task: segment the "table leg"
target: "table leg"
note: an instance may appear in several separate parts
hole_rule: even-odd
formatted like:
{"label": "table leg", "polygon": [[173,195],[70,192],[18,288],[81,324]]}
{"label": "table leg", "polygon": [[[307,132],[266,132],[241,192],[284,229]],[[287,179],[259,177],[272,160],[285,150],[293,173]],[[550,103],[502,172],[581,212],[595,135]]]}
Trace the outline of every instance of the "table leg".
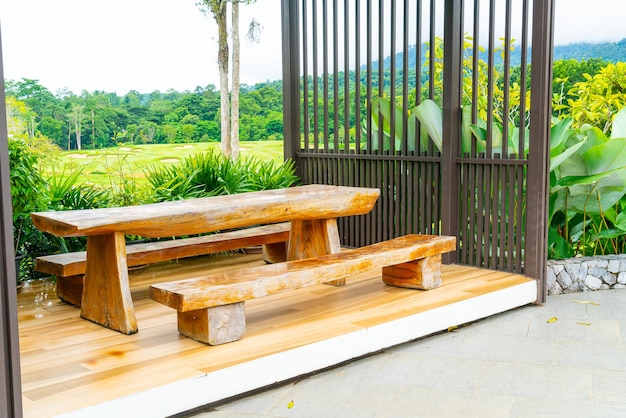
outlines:
{"label": "table leg", "polygon": [[[288,247],[287,260],[293,260],[302,259],[341,252],[341,250],[336,218],[331,219],[303,220],[291,221],[290,237]],[[345,285],[345,279],[339,279],[327,283],[337,286]]]}
{"label": "table leg", "polygon": [[95,236],[89,236],[87,240],[87,260],[81,307],[81,317],[127,335],[136,333],[138,329],[130,291],[126,255],[126,248],[125,237],[123,233],[116,232],[110,234]]}

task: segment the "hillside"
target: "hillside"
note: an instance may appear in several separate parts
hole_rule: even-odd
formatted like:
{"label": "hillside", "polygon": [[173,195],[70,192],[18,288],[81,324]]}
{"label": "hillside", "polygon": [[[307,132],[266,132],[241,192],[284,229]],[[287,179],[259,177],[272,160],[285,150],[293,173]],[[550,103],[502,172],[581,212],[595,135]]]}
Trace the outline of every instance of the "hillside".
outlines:
{"label": "hillside", "polygon": [[[554,60],[573,59],[578,61],[591,58],[599,58],[605,61],[612,62],[626,62],[626,38],[616,42],[594,43],[574,43],[566,45],[558,45],[554,47]],[[416,56],[416,50],[415,45],[409,46],[408,64],[409,68],[415,68]],[[519,65],[521,58],[521,52],[518,45],[511,53],[511,57],[513,65]],[[396,54],[396,64],[397,68],[402,68],[403,62],[403,53]],[[495,54],[496,66],[502,62],[500,54]],[[422,49],[422,63],[425,59],[425,53],[428,50],[426,44]],[[390,64],[390,56],[384,60],[385,68],[389,68]],[[481,53],[481,58],[486,62],[488,58],[487,53]],[[374,62],[374,68],[377,68],[378,62]]]}

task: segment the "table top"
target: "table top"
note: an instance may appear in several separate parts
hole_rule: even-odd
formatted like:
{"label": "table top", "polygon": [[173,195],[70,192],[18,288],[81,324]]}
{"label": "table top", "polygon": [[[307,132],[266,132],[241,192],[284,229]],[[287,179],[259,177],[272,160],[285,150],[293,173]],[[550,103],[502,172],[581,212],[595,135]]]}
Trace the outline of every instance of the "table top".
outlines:
{"label": "table top", "polygon": [[63,237],[98,235],[117,232],[154,238],[189,235],[261,224],[300,220],[325,219],[364,214],[371,211],[381,192],[375,188],[322,185],[307,185],[289,188],[166,202],[135,206],[65,211],[33,212],[31,216],[35,226],[42,231]]}

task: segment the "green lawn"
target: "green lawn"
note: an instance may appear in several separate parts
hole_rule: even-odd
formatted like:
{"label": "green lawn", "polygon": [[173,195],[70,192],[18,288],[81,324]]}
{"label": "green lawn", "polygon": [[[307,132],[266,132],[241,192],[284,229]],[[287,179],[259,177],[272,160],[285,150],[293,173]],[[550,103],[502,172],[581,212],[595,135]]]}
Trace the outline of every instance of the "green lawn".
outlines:
{"label": "green lawn", "polygon": [[[58,162],[53,162],[54,170],[58,173],[62,172],[64,168],[66,173],[80,170],[86,182],[101,184],[108,184],[111,180],[111,176],[119,176],[143,178],[147,167],[174,164],[193,154],[205,152],[212,149],[219,150],[220,143],[192,143],[188,144],[123,145],[118,147],[96,150],[78,150],[62,151]],[[283,141],[278,141],[242,142],[240,146],[240,154],[242,158],[253,156],[261,160],[274,160],[278,163],[283,163]],[[49,175],[53,167],[44,163],[45,172]]]}

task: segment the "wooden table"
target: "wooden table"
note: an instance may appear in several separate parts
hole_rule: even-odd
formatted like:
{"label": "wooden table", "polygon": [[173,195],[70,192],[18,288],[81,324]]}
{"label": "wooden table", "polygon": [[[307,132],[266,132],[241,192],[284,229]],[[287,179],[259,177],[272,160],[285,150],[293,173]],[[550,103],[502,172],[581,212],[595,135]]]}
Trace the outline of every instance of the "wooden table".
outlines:
{"label": "wooden table", "polygon": [[288,250],[288,259],[293,260],[340,252],[340,244],[336,221],[338,217],[365,214],[371,211],[379,196],[379,190],[370,188],[318,185],[309,185],[290,188],[126,207],[37,213],[30,215],[37,229],[62,237],[87,236],[87,262],[81,308],[81,317],[125,334],[132,334],[138,331],[129,285],[125,235],[135,235],[153,238],[183,236],[255,225],[292,221]]}

